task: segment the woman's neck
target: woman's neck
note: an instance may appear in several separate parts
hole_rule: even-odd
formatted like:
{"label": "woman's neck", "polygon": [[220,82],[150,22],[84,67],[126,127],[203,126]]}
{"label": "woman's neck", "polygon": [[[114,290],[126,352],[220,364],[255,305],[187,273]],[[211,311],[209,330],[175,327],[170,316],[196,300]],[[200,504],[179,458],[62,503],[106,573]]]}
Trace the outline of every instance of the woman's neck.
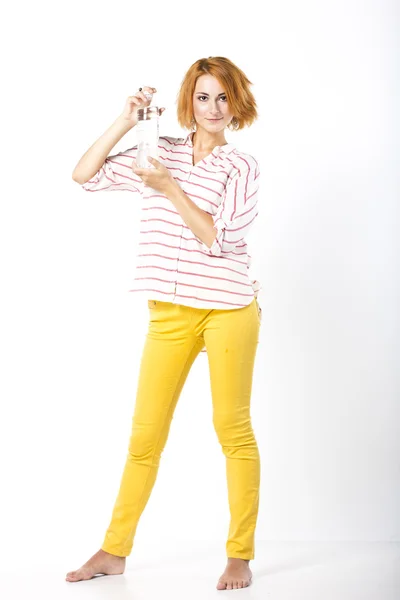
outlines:
{"label": "woman's neck", "polygon": [[227,144],[222,132],[220,136],[216,136],[202,130],[196,130],[192,136],[192,140],[193,146],[196,151],[200,153],[205,152],[210,152],[217,146],[221,146]]}

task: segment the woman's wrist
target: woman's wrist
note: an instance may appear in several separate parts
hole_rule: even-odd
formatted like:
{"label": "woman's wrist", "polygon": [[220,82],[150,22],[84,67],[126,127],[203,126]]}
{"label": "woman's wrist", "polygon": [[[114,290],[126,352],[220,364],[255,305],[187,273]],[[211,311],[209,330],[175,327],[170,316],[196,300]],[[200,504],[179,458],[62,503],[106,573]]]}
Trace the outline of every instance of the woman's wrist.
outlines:
{"label": "woman's wrist", "polygon": [[127,119],[121,114],[116,120],[116,122],[124,131],[128,131],[138,124],[136,120],[134,121]]}

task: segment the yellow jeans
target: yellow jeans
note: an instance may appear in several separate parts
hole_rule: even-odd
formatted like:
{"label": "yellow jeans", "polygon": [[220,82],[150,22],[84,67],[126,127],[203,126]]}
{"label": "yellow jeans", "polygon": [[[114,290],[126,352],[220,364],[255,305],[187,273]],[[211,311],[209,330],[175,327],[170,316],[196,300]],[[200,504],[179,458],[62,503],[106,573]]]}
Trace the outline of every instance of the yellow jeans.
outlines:
{"label": "yellow jeans", "polygon": [[259,504],[260,462],[259,451],[251,424],[250,405],[253,371],[261,322],[261,311],[256,296],[248,306],[237,309],[203,309],[156,300],[148,300],[149,326],[142,354],[130,442],[119,491],[102,547],[104,551],[119,556],[129,556],[138,522],[149,498],[156,479],[161,455],[167,439],[175,407],[193,362],[205,346],[208,357],[213,411],[213,424],[226,461],[226,471],[230,516],[230,523],[226,546],[226,556],[253,560],[255,552],[254,538]]}

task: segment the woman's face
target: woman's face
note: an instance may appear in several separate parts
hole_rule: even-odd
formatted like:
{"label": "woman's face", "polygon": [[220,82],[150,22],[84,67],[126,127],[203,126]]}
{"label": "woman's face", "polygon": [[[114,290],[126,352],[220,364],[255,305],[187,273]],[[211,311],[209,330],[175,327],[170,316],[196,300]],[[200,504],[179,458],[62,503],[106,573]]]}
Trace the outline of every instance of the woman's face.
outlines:
{"label": "woman's face", "polygon": [[219,132],[225,128],[231,120],[233,116],[229,109],[224,91],[219,82],[216,78],[208,74],[204,74],[197,79],[195,89],[193,96],[193,108],[194,116],[197,126],[201,126],[210,133],[215,133]]}

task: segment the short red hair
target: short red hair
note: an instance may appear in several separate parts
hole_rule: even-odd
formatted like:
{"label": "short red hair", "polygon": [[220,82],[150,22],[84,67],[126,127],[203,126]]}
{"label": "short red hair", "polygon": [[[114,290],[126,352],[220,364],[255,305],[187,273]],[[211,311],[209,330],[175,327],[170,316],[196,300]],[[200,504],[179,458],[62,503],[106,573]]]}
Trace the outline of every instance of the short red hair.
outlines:
{"label": "short red hair", "polygon": [[182,128],[191,129],[194,117],[193,110],[193,95],[198,77],[204,74],[208,74],[216,77],[224,89],[229,107],[234,116],[232,120],[227,127],[232,130],[239,130],[251,125],[258,117],[256,101],[250,89],[252,84],[242,70],[226,57],[210,57],[197,60],[188,70],[183,79],[177,98],[177,119]]}

